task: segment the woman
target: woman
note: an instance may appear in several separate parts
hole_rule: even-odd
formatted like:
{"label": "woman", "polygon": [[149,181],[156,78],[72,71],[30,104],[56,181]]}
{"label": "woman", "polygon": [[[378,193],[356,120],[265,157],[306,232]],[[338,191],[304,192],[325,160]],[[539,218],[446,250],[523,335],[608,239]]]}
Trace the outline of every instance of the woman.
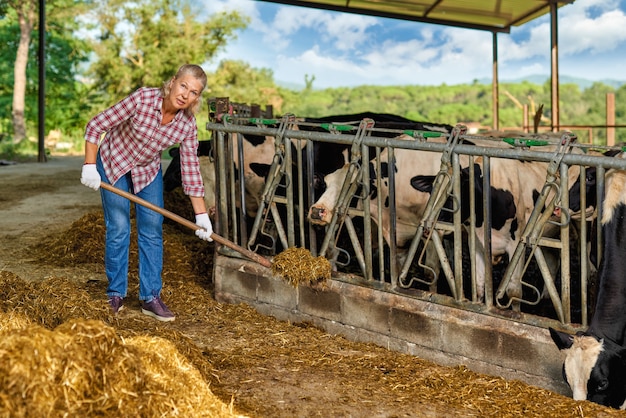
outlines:
{"label": "woman", "polygon": [[[163,150],[175,144],[180,144],[181,173],[184,193],[189,196],[195,213],[196,224],[204,229],[196,230],[196,236],[211,242],[212,225],[207,213],[203,197],[204,191],[197,154],[198,142],[195,115],[201,105],[201,95],[207,84],[207,77],[202,68],[196,65],[187,64],[180,67],[175,76],[160,88],[140,88],[116,104],[93,117],[86,126],[85,137],[85,162],[82,169],[81,182],[86,186],[98,191],[101,180],[125,191],[130,192],[155,205],[163,208],[163,190],[161,156]],[[163,254],[162,215],[140,205],[135,206],[139,253],[139,298],[142,302],[142,312],[161,321],[173,321],[175,316],[161,299]],[[128,280],[128,264],[130,240],[130,202],[121,196],[102,189],[101,194],[106,229],[105,268],[109,284],[107,290],[108,302],[115,315],[123,308],[123,299],[127,296]]]}

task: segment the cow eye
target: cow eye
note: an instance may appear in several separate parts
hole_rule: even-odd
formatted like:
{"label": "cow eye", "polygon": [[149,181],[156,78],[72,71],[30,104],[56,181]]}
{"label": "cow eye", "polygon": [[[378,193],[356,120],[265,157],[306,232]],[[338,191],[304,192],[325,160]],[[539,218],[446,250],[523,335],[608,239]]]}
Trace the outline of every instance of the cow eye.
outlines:
{"label": "cow eye", "polygon": [[599,392],[605,391],[608,388],[609,384],[608,380],[606,379],[604,379],[599,382],[598,381],[597,390]]}

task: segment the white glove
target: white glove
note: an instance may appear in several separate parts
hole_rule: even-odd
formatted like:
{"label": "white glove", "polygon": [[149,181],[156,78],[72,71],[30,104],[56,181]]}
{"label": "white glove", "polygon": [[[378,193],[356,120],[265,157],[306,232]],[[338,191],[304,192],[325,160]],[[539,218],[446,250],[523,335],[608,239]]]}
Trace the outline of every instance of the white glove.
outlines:
{"label": "white glove", "polygon": [[82,184],[97,191],[99,189],[101,181],[101,177],[96,168],[96,164],[84,164],[82,169],[81,180]]}
{"label": "white glove", "polygon": [[211,234],[213,233],[213,229],[212,224],[207,213],[196,214],[196,225],[197,225],[204,229],[199,229],[194,232],[200,238],[207,241],[212,242]]}

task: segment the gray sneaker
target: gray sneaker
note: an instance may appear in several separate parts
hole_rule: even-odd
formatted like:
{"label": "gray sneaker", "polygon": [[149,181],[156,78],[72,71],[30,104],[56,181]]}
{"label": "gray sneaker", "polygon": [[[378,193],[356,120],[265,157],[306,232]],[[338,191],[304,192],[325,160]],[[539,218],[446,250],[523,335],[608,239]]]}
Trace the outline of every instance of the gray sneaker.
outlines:
{"label": "gray sneaker", "polygon": [[175,316],[167,307],[159,297],[155,297],[149,303],[143,302],[141,312],[158,320],[167,322],[168,321],[175,321]]}
{"label": "gray sneaker", "polygon": [[113,314],[115,315],[124,308],[123,303],[123,298],[118,296],[111,296],[113,297],[109,297],[108,302]]}

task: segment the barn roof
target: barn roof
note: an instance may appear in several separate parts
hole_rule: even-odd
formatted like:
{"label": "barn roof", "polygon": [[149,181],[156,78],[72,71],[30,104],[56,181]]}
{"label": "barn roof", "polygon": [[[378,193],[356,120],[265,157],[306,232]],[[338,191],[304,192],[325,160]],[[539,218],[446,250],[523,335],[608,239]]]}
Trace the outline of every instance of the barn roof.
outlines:
{"label": "barn roof", "polygon": [[521,25],[550,12],[550,3],[556,3],[558,7],[575,2],[572,0],[395,0],[391,1],[371,0],[322,0],[312,1],[290,0],[261,0],[270,2],[304,7],[359,14],[436,24],[508,33],[511,27]]}

